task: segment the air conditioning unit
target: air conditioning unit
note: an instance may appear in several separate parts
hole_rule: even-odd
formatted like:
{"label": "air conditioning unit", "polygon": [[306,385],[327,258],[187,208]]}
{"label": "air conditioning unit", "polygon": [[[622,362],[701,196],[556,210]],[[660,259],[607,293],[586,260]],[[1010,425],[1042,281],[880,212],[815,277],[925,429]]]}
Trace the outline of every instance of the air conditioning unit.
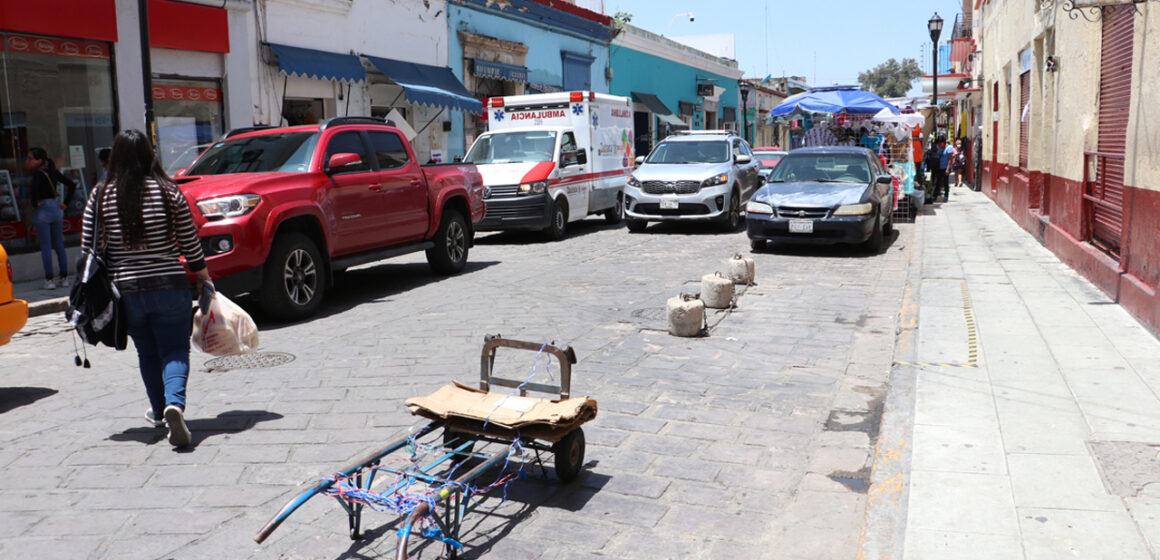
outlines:
{"label": "air conditioning unit", "polygon": [[614,75],[613,69],[610,65],[605,68],[605,76],[607,80],[609,80],[613,79]]}

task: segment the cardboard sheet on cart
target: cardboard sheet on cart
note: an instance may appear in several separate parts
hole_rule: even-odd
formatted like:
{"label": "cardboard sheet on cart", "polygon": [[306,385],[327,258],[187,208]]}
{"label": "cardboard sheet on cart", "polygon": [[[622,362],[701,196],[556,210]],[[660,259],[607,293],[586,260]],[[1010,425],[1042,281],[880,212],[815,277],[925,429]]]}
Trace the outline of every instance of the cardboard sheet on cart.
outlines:
{"label": "cardboard sheet on cart", "polygon": [[595,417],[597,412],[597,404],[595,400],[583,397],[555,400],[484,391],[455,382],[442,387],[430,395],[407,399],[406,404],[414,414],[436,420],[447,420],[461,426],[486,424],[528,433],[529,429],[546,434],[565,433]]}

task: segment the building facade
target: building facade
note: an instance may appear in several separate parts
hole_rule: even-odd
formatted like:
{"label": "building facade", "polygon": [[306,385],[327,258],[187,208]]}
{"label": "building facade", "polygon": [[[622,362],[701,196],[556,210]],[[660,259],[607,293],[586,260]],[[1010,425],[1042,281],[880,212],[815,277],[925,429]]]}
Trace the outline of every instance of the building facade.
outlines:
{"label": "building facade", "polygon": [[[591,91],[609,93],[609,45],[611,34],[611,18],[560,0],[450,0],[447,4],[447,37],[450,65],[470,93],[477,98],[563,91]],[[487,129],[483,115],[457,114],[451,118],[449,154],[453,157],[464,155],[476,137]]]}
{"label": "building facade", "polygon": [[981,30],[983,95],[983,191],[1052,251],[1155,331],[1160,328],[1160,156],[1154,148],[1160,144],[1160,115],[1150,109],[1160,102],[1158,50],[1160,35],[1147,32],[1160,24],[1160,5],[1123,0],[1092,8],[1078,8],[1071,2],[1031,0],[978,0],[974,8]]}
{"label": "building facade", "polygon": [[631,25],[622,25],[611,44],[611,94],[634,98],[634,151],[639,155],[647,154],[655,144],[669,134],[682,129],[728,129],[740,132],[741,121],[738,82],[743,75],[735,61],[720,58]]}

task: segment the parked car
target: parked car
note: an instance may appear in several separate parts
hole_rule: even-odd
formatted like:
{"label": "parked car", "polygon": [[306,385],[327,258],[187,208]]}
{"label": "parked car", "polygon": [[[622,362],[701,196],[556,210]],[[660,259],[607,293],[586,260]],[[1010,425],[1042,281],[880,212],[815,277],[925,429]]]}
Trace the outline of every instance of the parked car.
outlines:
{"label": "parked car", "polygon": [[774,169],[765,185],[754,195],[747,205],[747,231],[753,250],[762,250],[772,242],[829,243],[862,243],[869,251],[880,252],[893,224],[893,178],[869,149],[858,147],[820,147],[797,149],[787,154]]}
{"label": "parked car", "polygon": [[758,147],[753,149],[753,157],[757,160],[759,167],[759,172],[762,177],[767,178],[777,164],[788,152],[770,147]]}
{"label": "parked car", "polygon": [[340,117],[315,125],[253,129],[231,134],[202,153],[183,176],[176,178],[191,205],[211,273],[219,290],[227,294],[255,293],[263,309],[272,316],[289,320],[307,317],[317,310],[336,273],[346,268],[416,251],[425,251],[429,265],[438,273],[449,274],[463,270],[473,241],[473,226],[484,217],[483,179],[474,165],[460,163],[420,166],[410,143],[396,127],[372,117]]}
{"label": "parked car", "polygon": [[650,221],[718,221],[727,231],[735,231],[740,225],[744,204],[761,184],[758,166],[746,141],[729,131],[684,131],[660,141],[648,156],[636,158],[638,166],[629,177],[625,188],[626,222],[629,231],[642,232]]}
{"label": "parked car", "polygon": [[13,285],[13,272],[5,248],[0,244],[0,346],[7,344],[13,335],[21,329],[26,324],[28,316],[28,306],[26,301],[14,298]]}

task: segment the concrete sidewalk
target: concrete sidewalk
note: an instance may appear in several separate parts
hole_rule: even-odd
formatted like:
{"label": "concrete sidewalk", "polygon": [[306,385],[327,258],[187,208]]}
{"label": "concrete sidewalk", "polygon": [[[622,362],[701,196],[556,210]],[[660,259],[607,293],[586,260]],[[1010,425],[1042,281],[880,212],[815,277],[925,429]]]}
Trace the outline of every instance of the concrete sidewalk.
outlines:
{"label": "concrete sidewalk", "polygon": [[955,187],[950,202],[929,207],[919,219],[908,291],[900,319],[900,332],[890,396],[877,451],[861,557],[914,559],[1157,558],[1160,546],[1160,341],[1108,297],[1057,259],[983,194]]}
{"label": "concrete sidewalk", "polygon": [[[30,281],[18,282],[14,284],[14,298],[26,300],[29,305],[29,318],[52,313],[63,313],[67,307],[68,297],[71,287],[67,288],[58,287],[52,290],[44,289],[44,279]],[[70,281],[75,281],[75,275]]]}

